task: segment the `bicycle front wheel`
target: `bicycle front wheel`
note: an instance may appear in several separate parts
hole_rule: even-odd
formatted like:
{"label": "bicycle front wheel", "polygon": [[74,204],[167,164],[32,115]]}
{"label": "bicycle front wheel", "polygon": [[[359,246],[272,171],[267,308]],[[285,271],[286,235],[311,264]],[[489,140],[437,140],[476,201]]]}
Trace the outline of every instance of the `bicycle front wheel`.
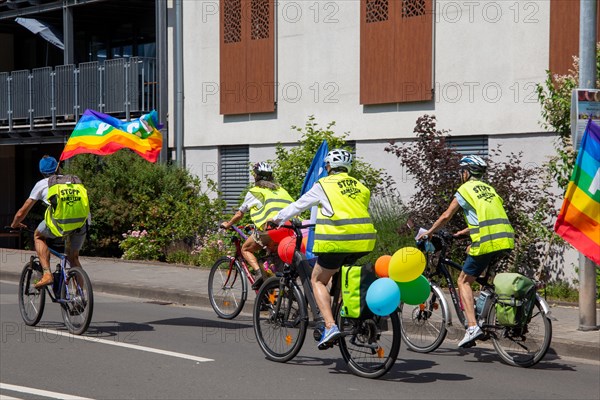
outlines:
{"label": "bicycle front wheel", "polygon": [[247,296],[247,281],[243,271],[237,260],[226,256],[218,259],[212,267],[209,276],[208,285],[209,299],[213,309],[219,317],[226,319],[233,319],[241,312],[245,303]]}
{"label": "bicycle front wheel", "polygon": [[398,356],[401,340],[401,327],[399,315],[396,311],[388,316],[383,317],[374,315],[370,318],[345,318],[340,315],[340,311],[343,305],[342,302],[335,312],[336,322],[343,335],[338,339],[341,353],[351,372],[358,376],[366,378],[379,378],[389,371],[393,366]]}
{"label": "bicycle front wheel", "polygon": [[19,285],[19,307],[22,318],[26,325],[30,326],[34,326],[41,320],[45,305],[45,288],[35,289],[34,284],[42,278],[43,272],[41,265],[37,261],[26,263],[21,273]]}
{"label": "bicycle front wheel", "polygon": [[90,279],[85,271],[80,267],[74,267],[67,270],[66,283],[62,284],[59,301],[61,305],[63,320],[70,333],[77,335],[83,334],[88,328],[92,318],[93,310],[93,293]]}
{"label": "bicycle front wheel", "polygon": [[302,347],[305,338],[308,325],[307,307],[302,292],[291,281],[283,282],[279,277],[272,277],[265,281],[258,292],[254,308],[254,329],[258,343],[268,359],[279,362],[287,362],[296,356]]}
{"label": "bicycle front wheel", "polygon": [[552,334],[552,327],[551,322],[546,316],[541,306],[540,302],[536,299],[532,314],[531,320],[524,326],[520,327],[505,327],[499,324],[496,318],[495,306],[491,306],[487,321],[494,348],[503,361],[512,366],[525,367],[530,367],[538,363],[545,355],[550,345]]}
{"label": "bicycle front wheel", "polygon": [[432,285],[429,297],[424,303],[415,306],[402,303],[400,306],[402,322],[401,326],[402,330],[402,337],[407,347],[413,351],[421,353],[427,353],[436,350],[443,342],[447,334],[446,322],[449,310],[446,310],[445,303],[441,301],[444,292],[436,285]]}

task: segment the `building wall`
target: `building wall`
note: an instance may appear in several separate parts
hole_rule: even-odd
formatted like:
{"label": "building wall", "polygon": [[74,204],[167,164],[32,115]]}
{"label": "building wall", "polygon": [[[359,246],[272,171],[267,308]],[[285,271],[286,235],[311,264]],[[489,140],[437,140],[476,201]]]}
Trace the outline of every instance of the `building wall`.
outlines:
{"label": "building wall", "polygon": [[0,33],[0,44],[1,42],[0,51],[0,72],[6,72],[14,70],[14,40],[13,35],[9,34]]}

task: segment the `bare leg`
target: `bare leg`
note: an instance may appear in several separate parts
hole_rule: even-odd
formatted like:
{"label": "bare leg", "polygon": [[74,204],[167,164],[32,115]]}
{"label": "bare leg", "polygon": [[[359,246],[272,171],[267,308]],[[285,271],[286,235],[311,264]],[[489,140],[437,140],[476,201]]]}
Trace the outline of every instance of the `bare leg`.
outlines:
{"label": "bare leg", "polygon": [[44,272],[50,270],[50,252],[46,242],[46,238],[43,236],[36,230],[34,234],[34,245]]}
{"label": "bare leg", "polygon": [[327,269],[323,268],[317,263],[312,271],[311,281],[316,301],[325,323],[327,329],[330,329],[335,323],[331,306],[331,298],[327,286],[333,275],[340,269]]}
{"label": "bare leg", "polygon": [[260,250],[261,246],[255,242],[254,238],[251,235],[244,243],[241,250],[242,254],[244,258],[254,271],[258,271],[261,270],[258,263],[257,259],[254,253]]}
{"label": "bare leg", "polygon": [[470,276],[463,272],[461,272],[458,278],[458,285],[460,294],[464,309],[465,314],[467,321],[469,327],[477,325],[474,308],[474,304],[473,293],[471,288],[471,284],[476,280],[476,277]]}

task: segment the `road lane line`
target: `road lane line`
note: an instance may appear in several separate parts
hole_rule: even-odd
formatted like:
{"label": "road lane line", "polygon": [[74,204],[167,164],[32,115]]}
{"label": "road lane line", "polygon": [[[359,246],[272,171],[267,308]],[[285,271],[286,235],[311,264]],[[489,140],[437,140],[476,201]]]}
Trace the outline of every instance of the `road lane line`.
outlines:
{"label": "road lane line", "polygon": [[111,345],[119,347],[123,347],[136,350],[143,351],[191,360],[199,362],[204,362],[215,361],[212,359],[175,352],[163,350],[142,346],[101,339],[92,337],[73,335],[71,333],[64,331],[59,331],[51,329],[39,328],[35,328],[35,330],[45,333],[53,334],[57,335],[90,342]]}
{"label": "road lane line", "polygon": [[[26,387],[0,383],[0,389],[18,392],[32,394],[38,396],[48,397],[57,399],[74,400],[93,400],[88,398],[60,393],[31,388]],[[11,397],[2,397],[0,394],[0,397],[9,399]]]}

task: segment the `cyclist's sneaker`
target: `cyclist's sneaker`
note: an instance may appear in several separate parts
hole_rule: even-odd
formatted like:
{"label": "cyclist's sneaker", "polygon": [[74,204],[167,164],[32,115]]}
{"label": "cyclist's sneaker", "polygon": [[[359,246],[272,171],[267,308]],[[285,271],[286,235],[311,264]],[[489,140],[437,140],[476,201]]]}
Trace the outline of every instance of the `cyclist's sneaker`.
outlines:
{"label": "cyclist's sneaker", "polygon": [[37,289],[41,288],[45,286],[53,283],[53,274],[50,272],[44,272],[42,278],[33,286]]}
{"label": "cyclist's sneaker", "polygon": [[318,348],[320,349],[324,349],[329,348],[328,344],[341,336],[341,332],[339,331],[338,326],[334,324],[331,328],[327,329],[326,327],[322,335],[321,339],[318,344]]}
{"label": "cyclist's sneaker", "polygon": [[475,326],[473,327],[468,327],[465,334],[464,338],[459,342],[458,347],[464,348],[465,347],[470,347],[472,346],[467,346],[468,344],[472,344],[472,342],[478,338],[479,338],[484,335],[484,333],[479,326]]}
{"label": "cyclist's sneaker", "polygon": [[263,282],[263,277],[261,276],[259,276],[251,286],[252,290],[258,290],[261,286]]}

